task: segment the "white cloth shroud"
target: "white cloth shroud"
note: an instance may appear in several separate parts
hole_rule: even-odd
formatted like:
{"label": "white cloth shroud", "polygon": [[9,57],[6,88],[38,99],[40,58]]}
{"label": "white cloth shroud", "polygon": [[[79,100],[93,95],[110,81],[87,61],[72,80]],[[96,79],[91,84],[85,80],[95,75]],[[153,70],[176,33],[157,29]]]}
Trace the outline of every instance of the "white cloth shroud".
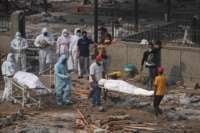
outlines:
{"label": "white cloth shroud", "polygon": [[21,86],[24,87],[28,87],[28,89],[31,89],[37,91],[39,93],[43,93],[41,94],[48,93],[50,91],[40,80],[37,76],[31,73],[19,71],[16,73],[15,74],[13,78],[13,80]]}
{"label": "white cloth shroud", "polygon": [[102,86],[106,89],[113,91],[124,93],[135,95],[144,96],[152,96],[154,93],[154,91],[151,91],[140,88],[128,83],[129,82],[126,82],[122,80],[111,80],[101,79],[98,84],[101,86]]}

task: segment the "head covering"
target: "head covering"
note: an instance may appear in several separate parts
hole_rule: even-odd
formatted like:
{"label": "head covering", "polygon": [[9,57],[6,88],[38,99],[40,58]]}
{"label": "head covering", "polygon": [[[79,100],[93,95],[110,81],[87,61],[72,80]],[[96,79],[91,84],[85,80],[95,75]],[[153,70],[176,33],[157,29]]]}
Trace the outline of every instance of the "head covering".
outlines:
{"label": "head covering", "polygon": [[163,67],[159,67],[158,70],[159,73],[163,73],[164,72],[164,68]]}
{"label": "head covering", "polygon": [[97,55],[99,56],[96,56],[96,61],[98,62],[103,61],[103,59],[101,55]]}
{"label": "head covering", "polygon": [[16,32],[15,37],[21,37],[21,33],[20,32]]}
{"label": "head covering", "polygon": [[11,53],[10,52],[7,56],[7,60],[5,61],[13,62],[14,60],[13,54]]}
{"label": "head covering", "polygon": [[58,64],[63,64],[66,59],[68,58],[67,55],[63,55],[65,54],[61,55],[58,61]]}
{"label": "head covering", "polygon": [[63,37],[65,37],[69,36],[69,33],[67,29],[63,29],[62,34]]}
{"label": "head covering", "polygon": [[77,34],[77,31],[81,31],[81,29],[79,28],[75,28],[74,33],[75,34]]}
{"label": "head covering", "polygon": [[20,32],[16,32],[15,37],[16,39],[20,39],[21,37],[21,33]]}
{"label": "head covering", "polygon": [[47,31],[49,30],[45,27],[44,27],[41,32],[42,32],[42,34],[49,32]]}

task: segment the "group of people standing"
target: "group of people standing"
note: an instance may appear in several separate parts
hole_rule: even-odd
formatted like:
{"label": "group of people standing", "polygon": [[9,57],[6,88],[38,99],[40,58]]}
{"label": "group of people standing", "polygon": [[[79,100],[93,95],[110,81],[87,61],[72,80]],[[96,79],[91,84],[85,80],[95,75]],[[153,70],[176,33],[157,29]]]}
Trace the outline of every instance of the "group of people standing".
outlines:
{"label": "group of people standing", "polygon": [[[72,36],[67,29],[63,29],[61,34],[55,42],[53,34],[49,32],[47,28],[43,28],[41,32],[34,41],[34,46],[39,49],[39,75],[49,70],[48,68],[56,62],[54,69],[55,75],[55,84],[57,101],[58,105],[70,103],[70,95],[71,85],[70,74],[73,72],[78,72],[78,79],[86,77],[88,80],[89,78],[91,70],[89,70],[91,62],[91,58],[95,59],[99,52],[96,52],[97,46],[88,36],[86,31],[81,31],[81,28],[76,28]],[[27,71],[27,54],[26,52],[29,47],[28,42],[25,38],[23,38],[20,32],[17,32],[14,39],[12,40],[10,45],[11,51],[7,56],[7,58],[2,65],[2,72],[4,77],[5,83],[5,93],[2,100],[9,100],[9,97],[12,93],[12,78],[17,71]],[[94,74],[100,73],[98,69],[97,71],[93,64],[92,70]],[[94,55],[91,56],[90,48],[94,48]],[[98,57],[98,62],[103,58]],[[105,51],[105,49],[101,47],[101,51]],[[93,78],[90,78],[94,81],[97,81]]]}

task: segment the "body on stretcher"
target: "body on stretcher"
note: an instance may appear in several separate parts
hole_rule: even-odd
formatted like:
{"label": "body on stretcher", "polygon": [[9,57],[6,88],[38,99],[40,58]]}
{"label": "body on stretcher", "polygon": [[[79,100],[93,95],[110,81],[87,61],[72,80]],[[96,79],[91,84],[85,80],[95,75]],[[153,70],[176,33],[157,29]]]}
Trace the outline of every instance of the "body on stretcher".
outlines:
{"label": "body on stretcher", "polygon": [[23,72],[19,71],[14,75],[12,83],[13,87],[12,88],[12,97],[11,95],[12,100],[16,103],[18,103],[22,105],[22,107],[27,107],[36,106],[40,108],[41,106],[41,99],[46,97],[44,96],[46,96],[51,93],[51,90],[47,88],[40,82],[38,77],[31,73]]}
{"label": "body on stretcher", "polygon": [[152,96],[154,93],[154,91],[151,91],[140,88],[128,83],[129,82],[122,81],[124,80],[119,80],[101,79],[98,83],[99,87],[101,87],[104,91],[104,98],[108,97],[107,96],[108,91],[123,93],[132,95],[141,96]]}

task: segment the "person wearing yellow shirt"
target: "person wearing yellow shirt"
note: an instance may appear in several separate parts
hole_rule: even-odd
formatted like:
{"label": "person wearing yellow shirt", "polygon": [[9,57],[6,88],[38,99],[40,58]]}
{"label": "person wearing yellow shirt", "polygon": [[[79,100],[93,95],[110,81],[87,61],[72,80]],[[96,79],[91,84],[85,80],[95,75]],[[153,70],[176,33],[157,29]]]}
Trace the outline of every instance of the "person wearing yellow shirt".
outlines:
{"label": "person wearing yellow shirt", "polygon": [[157,115],[162,114],[162,111],[159,107],[160,104],[166,92],[167,87],[166,86],[166,79],[164,75],[163,76],[164,70],[164,68],[163,67],[159,67],[158,70],[158,76],[156,76],[154,83],[155,88],[154,93],[154,99],[153,104],[156,116],[159,116]]}

